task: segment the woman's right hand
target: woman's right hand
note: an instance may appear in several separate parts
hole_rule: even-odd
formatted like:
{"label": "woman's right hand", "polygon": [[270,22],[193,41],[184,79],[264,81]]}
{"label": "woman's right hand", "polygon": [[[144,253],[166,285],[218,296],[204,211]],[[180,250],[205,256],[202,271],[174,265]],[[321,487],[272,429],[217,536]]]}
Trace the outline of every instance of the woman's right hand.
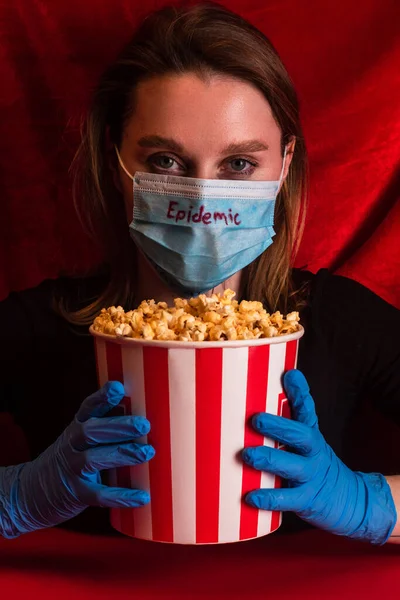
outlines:
{"label": "woman's right hand", "polygon": [[114,507],[140,507],[149,502],[149,495],[146,491],[104,486],[101,482],[100,471],[117,467],[138,465],[149,460],[156,454],[153,447],[132,441],[149,433],[150,425],[145,418],[137,416],[124,416],[106,417],[107,413],[119,404],[124,396],[124,388],[120,382],[109,382],[83,402],[74,419],[55,442],[34,461],[15,466],[0,469],[0,532],[4,537],[11,538],[27,532],[56,525],[77,515],[89,506]]}

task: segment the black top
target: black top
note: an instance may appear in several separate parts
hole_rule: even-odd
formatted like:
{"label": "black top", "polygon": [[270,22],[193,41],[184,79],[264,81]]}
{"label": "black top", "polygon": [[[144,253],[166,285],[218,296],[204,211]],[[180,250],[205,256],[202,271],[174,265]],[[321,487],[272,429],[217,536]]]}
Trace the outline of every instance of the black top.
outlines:
{"label": "black top", "polygon": [[[377,415],[360,431],[360,413],[365,413],[368,404],[400,426],[400,312],[363,286],[347,278],[332,275],[325,269],[315,275],[295,270],[294,275],[297,285],[309,281],[309,301],[300,318],[306,333],[300,341],[298,367],[307,377],[316,406],[321,431],[338,456],[352,469],[389,473],[378,445],[389,445],[376,435]],[[56,282],[46,281],[36,288],[11,295],[0,304],[0,412],[9,411],[24,431],[33,457],[50,445],[70,421],[83,399],[97,388],[93,340],[85,328],[79,330],[70,325],[52,310],[52,300],[57,288],[81,301],[102,285],[100,279],[75,280],[63,279]],[[400,450],[390,464],[390,470],[400,472]]]}

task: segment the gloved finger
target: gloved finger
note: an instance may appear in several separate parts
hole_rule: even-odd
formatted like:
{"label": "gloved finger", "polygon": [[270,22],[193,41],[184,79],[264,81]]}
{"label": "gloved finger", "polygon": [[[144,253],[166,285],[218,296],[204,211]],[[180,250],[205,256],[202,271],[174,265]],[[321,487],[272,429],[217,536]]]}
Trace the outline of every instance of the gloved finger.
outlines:
{"label": "gloved finger", "polygon": [[91,484],[85,495],[85,503],[91,506],[96,506],[112,508],[132,508],[144,506],[146,504],[150,501],[150,497],[147,491],[122,488],[110,487],[99,484]]}
{"label": "gloved finger", "polygon": [[84,400],[79,409],[76,415],[76,419],[80,422],[83,422],[92,417],[101,417],[109,412],[113,408],[118,405],[124,396],[124,389],[122,384],[117,381],[109,381],[101,388]]}
{"label": "gloved finger", "polygon": [[316,448],[315,430],[301,423],[278,416],[267,413],[258,413],[252,417],[252,425],[257,431],[266,437],[268,437],[288,446],[301,454],[306,456],[312,453]]}
{"label": "gloved finger", "polygon": [[260,489],[248,493],[245,498],[246,503],[255,508],[264,510],[283,511],[289,511],[298,512],[301,508],[301,495],[300,488],[284,488],[282,489]]}
{"label": "gloved finger", "polygon": [[318,427],[318,420],[315,410],[315,406],[307,381],[301,372],[295,369],[285,372],[283,380],[284,387],[291,405],[293,419],[298,421],[310,427]]}
{"label": "gloved finger", "polygon": [[272,473],[296,483],[305,483],[308,479],[307,472],[308,460],[304,457],[266,446],[260,446],[258,447],[249,447],[244,449],[242,453],[243,460],[249,465],[258,470],[262,470],[267,472]]}
{"label": "gloved finger", "polygon": [[117,445],[101,446],[95,447],[85,451],[76,453],[75,458],[75,463],[83,474],[90,474],[99,471],[117,467],[137,465],[148,461],[156,454],[153,446],[135,443],[126,443]]}
{"label": "gloved finger", "polygon": [[114,444],[131,440],[146,435],[150,430],[150,424],[146,417],[128,415],[119,417],[91,418],[84,422],[74,430],[69,441],[75,450],[81,450],[101,444]]}

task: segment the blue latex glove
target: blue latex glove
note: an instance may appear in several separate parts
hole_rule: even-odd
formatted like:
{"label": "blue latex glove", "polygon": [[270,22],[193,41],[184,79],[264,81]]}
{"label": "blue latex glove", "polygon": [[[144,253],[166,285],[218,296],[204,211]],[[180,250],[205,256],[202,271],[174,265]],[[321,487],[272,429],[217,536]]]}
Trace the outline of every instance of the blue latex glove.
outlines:
{"label": "blue latex glove", "polygon": [[124,388],[120,382],[110,382],[83,402],[73,421],[53,444],[34,461],[0,469],[0,534],[7,538],[12,538],[24,533],[56,525],[77,515],[90,505],[105,507],[139,507],[149,502],[149,495],[145,491],[108,487],[101,484],[100,471],[116,467],[137,465],[152,458],[155,453],[151,446],[131,441],[148,433],[151,424],[144,418],[137,416],[104,417],[124,396]]}
{"label": "blue latex glove", "polygon": [[396,523],[397,515],[390,488],[382,474],[366,474],[352,471],[337,457],[320,432],[314,404],[306,379],[298,370],[287,371],[284,377],[284,386],[291,404],[293,420],[264,413],[253,416],[253,426],[260,433],[288,446],[294,453],[264,446],[244,449],[243,454],[244,461],[255,468],[276,474],[288,480],[288,489],[263,489],[250,492],[245,499],[252,506],[265,510],[292,511],[304,520],[315,526],[336,534],[370,541],[375,544],[385,544]]}

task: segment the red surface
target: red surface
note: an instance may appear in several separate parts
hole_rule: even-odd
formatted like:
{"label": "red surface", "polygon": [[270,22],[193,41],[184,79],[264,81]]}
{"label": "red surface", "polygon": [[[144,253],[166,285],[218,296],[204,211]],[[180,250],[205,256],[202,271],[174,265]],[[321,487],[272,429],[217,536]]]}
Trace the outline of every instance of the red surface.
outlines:
{"label": "red surface", "polygon": [[[345,0],[309,0],[303,3],[296,0],[221,0],[224,4],[244,15],[270,37],[284,60],[297,88],[301,102],[305,135],[310,153],[311,193],[307,226],[297,264],[313,271],[328,266],[360,281],[388,300],[400,306],[400,216],[398,163],[400,154],[400,104],[397,99],[400,80],[400,39],[399,33],[400,7],[398,0],[365,0],[358,4]],[[165,0],[149,0],[140,3],[130,0],[70,0],[66,2],[14,0],[0,3],[0,112],[0,157],[2,212],[0,222],[0,297],[6,296],[10,290],[24,289],[61,274],[80,273],[98,261],[94,249],[81,232],[72,204],[68,168],[77,145],[80,114],[84,111],[91,89],[106,66],[130,37],[134,26],[145,11],[165,4]]]}
{"label": "red surface", "polygon": [[[221,426],[223,355],[223,349],[216,349],[196,350],[196,539],[198,543],[206,543],[218,539],[220,476]],[[206,445],[203,440],[207,440]]]}
{"label": "red surface", "polygon": [[253,541],[219,546],[179,546],[141,541],[123,537],[92,536],[57,530],[47,530],[12,540],[0,539],[0,581],[2,598],[24,598],[68,600],[91,600],[137,598],[144,600],[160,598],[177,599],[206,598],[263,600],[269,598],[284,600],[335,600],[374,599],[397,600],[400,595],[399,562],[400,558],[400,546],[389,545],[379,548],[354,542],[316,531],[311,531],[285,536],[273,535]]}

